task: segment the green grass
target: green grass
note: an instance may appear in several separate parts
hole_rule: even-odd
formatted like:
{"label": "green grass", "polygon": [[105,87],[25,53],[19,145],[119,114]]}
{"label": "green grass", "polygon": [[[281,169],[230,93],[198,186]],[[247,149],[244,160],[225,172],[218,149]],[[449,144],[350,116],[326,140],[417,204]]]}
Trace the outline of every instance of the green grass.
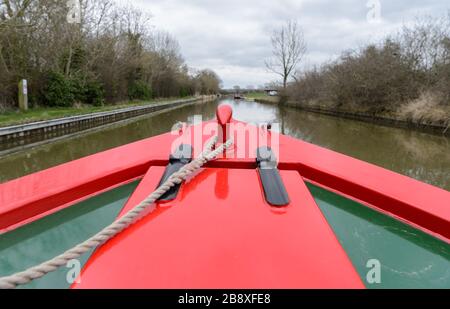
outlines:
{"label": "green grass", "polygon": [[245,98],[249,100],[260,100],[268,102],[278,103],[279,101],[279,97],[277,96],[270,96],[268,95],[264,92],[250,92],[252,93],[245,94]]}
{"label": "green grass", "polygon": [[246,99],[247,98],[254,99],[264,99],[271,98],[264,92],[250,92],[252,93],[245,94]]}
{"label": "green grass", "polygon": [[[9,110],[0,113],[0,127],[23,124],[40,121],[87,114],[98,112],[109,111],[127,107],[136,106],[165,102],[176,99],[174,98],[165,98],[142,102],[143,101],[124,102],[112,105],[96,106],[85,105],[77,107],[38,107],[30,109],[25,112],[18,110]],[[184,99],[191,98],[189,97]]]}

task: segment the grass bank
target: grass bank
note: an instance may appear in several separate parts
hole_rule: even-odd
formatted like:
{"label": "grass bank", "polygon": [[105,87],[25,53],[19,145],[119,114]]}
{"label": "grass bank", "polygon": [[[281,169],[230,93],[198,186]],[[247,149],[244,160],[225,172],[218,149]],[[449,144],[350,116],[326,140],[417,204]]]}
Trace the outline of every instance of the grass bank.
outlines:
{"label": "grass bank", "polygon": [[[356,104],[344,104],[322,103],[315,100],[310,100],[299,102],[291,98],[287,99],[286,106],[302,109],[307,111],[314,112],[340,117],[392,126],[409,128],[422,130],[440,134],[450,135],[450,106],[441,104],[438,96],[428,92],[423,94],[418,99],[413,100],[406,104],[398,104],[398,108],[391,110],[374,111],[373,109]],[[263,93],[251,93],[245,98],[264,104],[279,104],[280,97],[272,97],[268,96]]]}
{"label": "grass bank", "polygon": [[399,105],[399,107],[390,111],[385,110],[375,112],[369,108],[365,108],[356,104],[349,104],[340,106],[335,104],[322,104],[312,100],[307,102],[300,103],[296,101],[291,100],[286,103],[287,106],[298,108],[308,111],[317,112],[334,116],[347,118],[393,126],[406,127],[416,129],[420,129],[446,135],[450,135],[450,106],[440,104],[437,97],[429,93],[422,95],[417,99],[405,104]]}
{"label": "grass bank", "polygon": [[275,96],[270,96],[268,95],[264,92],[252,92],[244,95],[247,100],[253,101],[257,101],[263,103],[278,103],[279,99],[279,97]]}
{"label": "grass bank", "polygon": [[[22,124],[54,119],[72,116],[75,116],[99,112],[115,110],[128,107],[137,106],[141,106],[171,101],[179,98],[165,98],[163,99],[157,99],[149,101],[139,101],[123,102],[112,105],[110,104],[102,106],[80,105],[72,107],[40,107],[32,108],[25,112],[18,110],[8,110],[0,111],[0,127],[3,127]],[[194,97],[185,97],[182,99],[188,99]]]}

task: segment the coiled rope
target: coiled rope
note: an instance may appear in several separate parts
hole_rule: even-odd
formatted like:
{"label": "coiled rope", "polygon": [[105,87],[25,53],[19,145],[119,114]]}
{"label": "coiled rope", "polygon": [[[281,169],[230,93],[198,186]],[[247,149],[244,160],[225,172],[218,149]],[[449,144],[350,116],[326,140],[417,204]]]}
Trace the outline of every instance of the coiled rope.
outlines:
{"label": "coiled rope", "polygon": [[176,185],[180,184],[191,175],[203,167],[203,165],[212,160],[232,145],[233,141],[229,140],[212,151],[217,142],[217,136],[211,139],[206,143],[204,151],[199,157],[183,167],[179,171],[175,173],[162,185],[158,188],[139,204],[117,220],[89,239],[68,250],[64,253],[39,265],[30,268],[24,271],[8,276],[0,278],[0,289],[13,289],[20,285],[27,284],[48,274],[67,264],[71,260],[78,258],[92,249],[106,242],[126,229],[144,217],[156,210],[155,202],[170,189]]}

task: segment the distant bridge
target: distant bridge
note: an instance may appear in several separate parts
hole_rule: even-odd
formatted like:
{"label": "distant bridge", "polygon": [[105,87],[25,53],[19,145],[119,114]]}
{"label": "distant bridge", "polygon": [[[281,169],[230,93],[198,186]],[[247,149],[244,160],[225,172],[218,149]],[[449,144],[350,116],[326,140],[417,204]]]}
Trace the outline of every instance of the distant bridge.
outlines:
{"label": "distant bridge", "polygon": [[273,91],[279,91],[276,89],[271,89],[265,88],[267,89],[222,89],[221,88],[220,93],[224,95],[237,94],[235,93],[243,94],[247,94],[253,92],[264,92],[269,93]]}

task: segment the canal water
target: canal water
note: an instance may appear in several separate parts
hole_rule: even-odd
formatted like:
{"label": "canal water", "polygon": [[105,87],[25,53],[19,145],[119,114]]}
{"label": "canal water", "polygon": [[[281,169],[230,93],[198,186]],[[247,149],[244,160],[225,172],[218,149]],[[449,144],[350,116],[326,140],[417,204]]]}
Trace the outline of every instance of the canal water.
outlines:
{"label": "canal water", "polygon": [[242,121],[256,123],[268,122],[279,123],[282,131],[288,135],[383,167],[450,191],[450,138],[406,129],[389,127],[301,111],[293,108],[281,108],[275,105],[269,105],[246,101],[221,100],[213,102],[195,104],[114,125],[66,139],[29,149],[0,159],[0,183],[92,154],[169,131],[176,122],[191,122],[194,115],[202,115],[204,120],[214,119],[217,105],[223,102],[232,105],[235,118]]}

